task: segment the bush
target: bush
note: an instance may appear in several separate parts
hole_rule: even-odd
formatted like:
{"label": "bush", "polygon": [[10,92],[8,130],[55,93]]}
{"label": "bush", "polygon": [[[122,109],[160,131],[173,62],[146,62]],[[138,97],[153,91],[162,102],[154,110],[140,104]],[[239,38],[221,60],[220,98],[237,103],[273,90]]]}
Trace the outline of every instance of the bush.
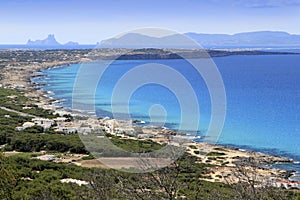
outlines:
{"label": "bush", "polygon": [[210,152],[206,155],[209,156],[220,156],[227,155],[225,153],[221,152]]}
{"label": "bush", "polygon": [[200,151],[196,150],[193,152],[198,155],[199,153],[200,155]]}

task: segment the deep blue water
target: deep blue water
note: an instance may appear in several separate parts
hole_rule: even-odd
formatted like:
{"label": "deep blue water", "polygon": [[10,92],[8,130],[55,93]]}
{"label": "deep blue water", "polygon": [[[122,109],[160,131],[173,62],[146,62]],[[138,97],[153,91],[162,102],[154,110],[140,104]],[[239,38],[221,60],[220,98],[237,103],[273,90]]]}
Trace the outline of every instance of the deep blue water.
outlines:
{"label": "deep blue water", "polygon": [[[299,114],[300,108],[300,55],[248,55],[246,56],[233,56],[213,58],[223,78],[227,99],[227,110],[224,128],[217,143],[288,157],[300,162],[300,118]],[[97,116],[111,116],[111,97],[113,89],[122,75],[136,66],[153,62],[163,64],[171,67],[186,77],[196,92],[200,107],[200,117],[199,128],[200,134],[205,133],[210,122],[211,106],[209,93],[201,77],[183,60],[119,60],[110,65],[103,75],[97,88],[96,102]],[[149,110],[153,104],[161,104],[167,112],[167,118],[165,126],[176,129],[179,123],[180,117],[179,103],[174,94],[168,88],[153,84],[149,84],[133,92],[129,104],[131,117],[149,122]],[[74,81],[80,65],[76,64],[67,67],[55,68],[43,72],[46,76],[35,78],[35,82],[47,84],[43,89],[54,92],[53,97],[63,99],[62,104],[65,108],[71,108],[71,102]],[[86,73],[86,83],[88,86],[90,77],[94,74],[92,70]],[[152,121],[159,122],[163,117],[159,115],[152,115]],[[88,64],[92,68],[103,64],[108,61]],[[174,85],[180,88],[180,83],[174,80]],[[190,120],[194,120],[192,115]]]}

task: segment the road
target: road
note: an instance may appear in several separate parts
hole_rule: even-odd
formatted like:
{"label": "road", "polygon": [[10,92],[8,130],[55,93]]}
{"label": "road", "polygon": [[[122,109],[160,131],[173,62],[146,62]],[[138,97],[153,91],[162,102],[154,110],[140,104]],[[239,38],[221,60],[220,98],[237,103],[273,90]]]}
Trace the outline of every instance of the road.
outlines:
{"label": "road", "polygon": [[5,110],[9,112],[11,112],[19,114],[21,116],[25,117],[29,117],[36,118],[36,116],[29,114],[18,111],[4,107],[0,107],[0,109]]}

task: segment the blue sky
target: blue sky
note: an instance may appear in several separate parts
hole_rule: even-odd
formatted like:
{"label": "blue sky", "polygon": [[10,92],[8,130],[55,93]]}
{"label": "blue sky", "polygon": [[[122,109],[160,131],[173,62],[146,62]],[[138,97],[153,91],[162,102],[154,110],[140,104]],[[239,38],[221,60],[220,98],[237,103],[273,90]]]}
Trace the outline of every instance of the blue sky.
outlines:
{"label": "blue sky", "polygon": [[53,33],[59,42],[64,43],[71,40],[76,41],[82,44],[92,44],[120,33],[139,28],[150,27],[156,27],[170,29],[179,32],[226,33],[232,34],[240,32],[266,30],[283,31],[295,34],[300,34],[300,0],[150,0],[37,0],[0,0],[0,44],[20,44],[25,43],[29,39],[44,39],[48,34]]}

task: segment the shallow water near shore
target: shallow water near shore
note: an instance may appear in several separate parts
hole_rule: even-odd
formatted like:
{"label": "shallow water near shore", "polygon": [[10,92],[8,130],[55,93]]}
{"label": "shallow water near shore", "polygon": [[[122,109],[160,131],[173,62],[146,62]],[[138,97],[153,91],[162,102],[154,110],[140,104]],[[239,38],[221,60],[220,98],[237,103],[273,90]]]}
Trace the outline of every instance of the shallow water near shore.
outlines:
{"label": "shallow water near shore", "polygon": [[[250,55],[246,56],[233,56],[213,58],[222,76],[227,96],[227,111],[225,125],[218,142],[219,144],[233,146],[240,148],[288,157],[300,162],[300,118],[299,114],[300,106],[300,55]],[[147,63],[160,63],[171,67],[177,70],[186,77],[192,84],[199,101],[201,118],[200,118],[198,134],[205,134],[210,121],[210,97],[205,83],[184,60],[119,60],[112,63],[101,79],[97,88],[96,99],[96,107],[97,115],[101,117],[111,116],[111,95],[115,84],[122,75],[136,66]],[[165,126],[172,129],[176,129],[180,120],[180,108],[175,95],[166,88],[153,84],[138,89],[129,100],[131,118],[146,121],[145,125],[150,124],[149,110],[153,104],[161,104],[167,112],[167,116]],[[43,85],[42,90],[53,92],[52,97],[64,100],[60,104],[65,108],[72,108],[72,98],[73,86],[80,64],[75,64],[67,67],[55,68],[43,71],[46,76],[37,77],[32,80]],[[153,116],[152,121],[159,123],[163,116]],[[92,63],[98,65],[102,63]],[[192,115],[190,120],[194,120]]]}

